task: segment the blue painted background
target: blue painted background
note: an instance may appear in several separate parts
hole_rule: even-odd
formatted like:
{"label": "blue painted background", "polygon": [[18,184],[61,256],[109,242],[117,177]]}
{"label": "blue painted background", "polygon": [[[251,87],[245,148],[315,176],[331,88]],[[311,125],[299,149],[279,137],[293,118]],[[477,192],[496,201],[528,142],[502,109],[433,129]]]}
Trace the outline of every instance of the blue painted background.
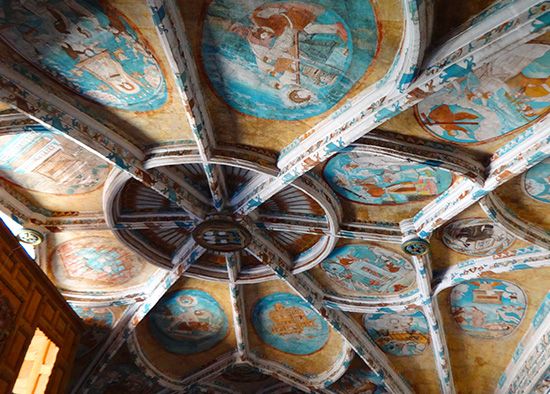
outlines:
{"label": "blue painted background", "polygon": [[395,252],[378,247],[359,244],[352,244],[337,248],[321,263],[321,267],[332,281],[342,287],[365,294],[380,295],[388,295],[402,292],[410,287],[415,282],[415,274],[412,265],[401,256]]}
{"label": "blue painted background", "polygon": [[152,311],[149,320],[150,331],[154,338],[158,340],[163,347],[170,352],[181,354],[192,354],[206,351],[221,342],[228,332],[229,326],[227,316],[218,302],[209,294],[201,290],[180,290],[169,293],[162,298]]}
{"label": "blue painted background", "polygon": [[548,45],[540,44],[526,44],[497,58],[492,64],[483,66],[424,100],[417,107],[420,121],[429,132],[445,140],[462,144],[483,143],[502,136],[528,124],[546,112],[550,104],[550,92],[547,87],[550,76],[550,53]]}
{"label": "blue painted background", "polygon": [[[289,120],[303,119],[321,114],[336,104],[366,72],[376,53],[378,42],[377,26],[373,9],[369,1],[359,0],[303,0],[299,2],[268,2],[261,0],[214,0],[208,8],[203,30],[202,50],[203,66],[216,92],[236,110],[246,114],[268,119]],[[319,6],[320,11],[311,23],[323,26],[339,24],[346,33],[334,34],[328,32],[307,34],[304,30],[289,28],[297,23],[289,11],[288,32],[298,33],[300,69],[300,82],[295,77],[297,67],[290,71],[275,70],[276,59],[296,59],[288,45],[281,46],[277,40],[285,34],[265,39],[260,46],[247,33],[236,33],[260,28],[253,18],[254,11],[263,6],[262,10],[280,4],[297,7],[305,4]],[[309,96],[309,100],[299,103],[290,99],[292,92],[298,90],[303,93],[302,98]],[[330,79],[324,77],[320,80],[317,76],[331,74]],[[319,70],[316,76],[308,72],[314,69]]]}
{"label": "blue painted background", "polygon": [[33,127],[31,131],[0,136],[0,176],[26,189],[52,194],[79,194],[93,191],[100,187],[106,179],[110,169],[108,163],[61,136],[57,136],[41,127]]}
{"label": "blue painted background", "polygon": [[550,159],[546,159],[546,160],[538,164],[527,171],[525,175],[524,182],[525,188],[529,196],[530,196],[536,200],[545,203],[550,203]]}
{"label": "blue painted background", "polygon": [[[319,350],[328,342],[329,328],[325,320],[312,309],[307,302],[295,295],[288,293],[273,293],[259,300],[255,306],[253,311],[252,320],[257,333],[264,342],[283,352],[300,355],[305,355],[310,354]],[[279,333],[274,332],[275,326],[274,322],[270,316],[278,305],[287,308],[295,308],[301,311],[307,320],[311,322],[309,327],[305,327],[302,332],[298,333],[280,335]]]}
{"label": "blue painted background", "polygon": [[412,313],[403,312],[401,313],[385,313],[365,314],[363,321],[369,335],[378,345],[384,352],[398,356],[408,356],[420,354],[429,346],[429,333],[428,324],[424,315],[419,310]]}
{"label": "blue painted background", "polygon": [[[128,24],[127,20],[110,9],[103,9],[98,1],[88,0],[56,0],[42,1],[0,0],[0,37],[26,59],[49,73],[84,96],[100,103],[117,108],[135,111],[146,111],[159,108],[167,99],[166,83],[158,64],[149,51],[140,40],[136,31]],[[87,66],[95,62],[92,70]]]}
{"label": "blue painted background", "polygon": [[324,178],[337,193],[347,199],[355,202],[374,205],[390,205],[401,204],[426,199],[440,194],[452,184],[452,175],[449,171],[420,164],[409,164],[400,161],[352,152],[346,152],[337,155],[328,161],[324,169]]}
{"label": "blue painted background", "polygon": [[[512,283],[500,280],[483,278],[463,283],[454,287],[451,293],[451,311],[454,318],[460,328],[470,335],[487,338],[501,337],[510,334],[523,320],[527,306],[525,294],[519,287]],[[490,289],[491,294],[501,294],[500,302],[481,302],[474,300],[474,292],[479,290]]]}

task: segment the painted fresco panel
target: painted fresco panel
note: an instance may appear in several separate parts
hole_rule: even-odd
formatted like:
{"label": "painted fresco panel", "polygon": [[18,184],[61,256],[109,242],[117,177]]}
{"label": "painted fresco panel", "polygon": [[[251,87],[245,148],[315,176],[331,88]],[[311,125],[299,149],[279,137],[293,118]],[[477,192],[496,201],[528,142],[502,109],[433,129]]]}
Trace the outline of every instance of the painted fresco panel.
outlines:
{"label": "painted fresco panel", "polygon": [[146,111],[159,108],[167,100],[167,89],[165,80],[159,65],[129,22],[112,8],[103,6],[104,2],[85,0],[56,0],[46,1],[1,0],[0,5],[0,38],[30,62],[48,73],[82,95],[99,103],[121,109],[136,111]]}
{"label": "painted fresco panel", "polygon": [[492,62],[474,70],[466,76],[456,81],[419,103],[416,109],[418,120],[428,132],[442,139],[459,144],[470,144],[485,143],[514,131],[527,125],[547,113],[550,102],[550,89],[548,82],[550,75],[550,53],[548,44],[530,43],[516,48],[511,52],[504,52]]}
{"label": "painted fresco panel", "polygon": [[351,244],[337,248],[322,262],[320,266],[336,287],[360,292],[366,295],[389,295],[403,292],[410,289],[415,284],[415,272],[413,266],[400,255],[390,250],[376,246],[363,244]]}
{"label": "painted fresco panel", "polygon": [[383,351],[389,354],[397,356],[408,356],[420,354],[428,347],[430,342],[428,324],[424,315],[419,311],[411,313],[385,313],[365,314],[363,320],[364,325],[369,335]]}
{"label": "painted fresco panel", "polygon": [[209,4],[203,26],[202,53],[203,66],[216,92],[232,107],[240,112],[262,118],[284,120],[298,120],[321,114],[335,105],[365,73],[376,56],[379,38],[379,33],[373,7],[368,0],[312,0],[271,2],[263,0],[214,0]]}
{"label": "painted fresco panel", "polygon": [[360,203],[374,205],[390,205],[401,204],[428,199],[438,195],[450,187],[453,179],[452,175],[449,171],[420,164],[410,164],[401,160],[352,152],[347,152],[336,155],[328,161],[323,172],[325,179],[339,195],[349,200]]}
{"label": "painted fresco panel", "polygon": [[451,313],[456,323],[469,335],[485,338],[496,338],[508,335],[520,324],[524,317],[527,305],[525,293],[513,283],[494,279],[477,279],[455,286],[451,292]]}
{"label": "painted fresco panel", "polygon": [[152,335],[167,351],[178,354],[192,354],[201,352],[211,349],[223,340],[229,331],[229,324],[227,316],[218,302],[208,293],[201,290],[188,289],[170,292],[162,298],[152,311],[149,321],[149,328]]}
{"label": "painted fresco panel", "polygon": [[489,219],[481,218],[470,218],[453,221],[443,229],[442,240],[447,247],[457,252],[473,256],[490,256],[504,251],[513,243],[515,238],[506,231],[503,227]]}
{"label": "painted fresco panel", "polygon": [[120,285],[128,282],[141,273],[144,268],[145,264],[139,257],[117,243],[112,238],[96,236],[92,237],[82,237],[67,241],[62,243],[55,248],[50,257],[50,269],[59,286],[70,285],[80,287],[85,283],[98,287],[108,287]]}
{"label": "painted fresco panel", "polygon": [[102,186],[110,170],[108,163],[84,149],[62,137],[41,129],[40,131],[32,131],[0,136],[0,176],[26,189],[51,194],[79,194],[92,191]]}
{"label": "painted fresco panel", "polygon": [[524,187],[529,196],[539,202],[550,204],[550,159],[546,159],[546,160],[538,164],[527,171],[523,177]]}
{"label": "painted fresco panel", "polygon": [[254,307],[252,318],[253,325],[260,338],[270,346],[287,353],[299,355],[307,355],[322,349],[329,339],[329,327],[325,320],[312,309],[307,302],[294,294],[286,293],[273,293],[259,300]]}
{"label": "painted fresco panel", "polygon": [[85,307],[74,305],[70,305],[83,321],[87,327],[81,337],[77,351],[77,358],[84,356],[96,348],[109,334],[115,322],[115,315],[109,308],[103,307]]}

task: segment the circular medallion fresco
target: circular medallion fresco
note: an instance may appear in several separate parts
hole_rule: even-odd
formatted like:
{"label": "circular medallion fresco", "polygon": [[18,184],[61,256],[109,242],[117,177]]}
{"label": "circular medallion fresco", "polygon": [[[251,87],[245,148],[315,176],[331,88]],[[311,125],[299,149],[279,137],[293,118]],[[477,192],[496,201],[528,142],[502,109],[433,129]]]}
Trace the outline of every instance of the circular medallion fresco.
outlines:
{"label": "circular medallion fresco", "polygon": [[202,52],[203,66],[216,92],[237,111],[262,118],[284,120],[298,120],[321,114],[335,105],[367,71],[377,53],[379,33],[371,1],[355,0],[341,1],[335,0],[270,1],[260,0],[214,0],[209,4],[204,23],[202,41]]}
{"label": "circular medallion fresco", "polygon": [[436,136],[445,140],[461,144],[484,143],[509,133],[530,123],[546,113],[550,102],[550,89],[547,83],[550,76],[550,55],[549,46],[544,44],[525,44],[509,52],[505,52],[493,62],[482,66],[469,72],[463,77],[420,102],[416,108],[417,117],[425,129]]}
{"label": "circular medallion fresco", "polygon": [[228,319],[225,312],[218,302],[209,294],[201,290],[188,289],[171,292],[165,295],[153,309],[149,319],[149,326],[152,336],[169,352],[180,354],[195,354],[211,349],[223,340],[227,334],[229,329]]}
{"label": "circular medallion fresco", "polygon": [[397,253],[377,246],[362,244],[350,244],[335,249],[320,265],[322,269],[336,286],[349,290],[357,291],[366,295],[384,296],[403,292],[409,289],[414,285],[416,276],[413,266],[403,257]]}
{"label": "circular medallion fresco", "polygon": [[114,8],[103,9],[100,2],[65,0],[35,1],[13,0],[0,2],[0,38],[31,63],[48,73],[82,95],[99,103],[117,108],[138,111],[147,111],[160,107],[167,99],[166,83],[158,64],[150,52],[139,39],[138,34]]}
{"label": "circular medallion fresco", "polygon": [[489,256],[500,253],[507,249],[515,240],[514,236],[510,235],[503,227],[486,218],[470,218],[453,221],[444,228],[442,238],[444,244],[449,248],[457,252],[473,256]]}
{"label": "circular medallion fresco", "polygon": [[401,204],[428,199],[438,195],[450,187],[453,179],[452,175],[449,171],[420,164],[410,164],[403,161],[390,158],[352,152],[346,152],[337,155],[328,161],[324,169],[324,178],[337,193],[348,200],[360,203],[374,205],[390,205]]}
{"label": "circular medallion fresco", "polygon": [[109,165],[103,160],[65,138],[46,131],[29,131],[21,133],[0,136],[0,176],[26,189],[51,194],[78,194],[93,191],[103,184],[109,172]]}
{"label": "circular medallion fresco", "polygon": [[81,337],[81,339],[77,351],[77,357],[82,357],[91,351],[103,341],[109,333],[114,324],[115,315],[109,308],[94,308],[71,305],[73,309],[83,321],[86,326],[86,329]]}
{"label": "circular medallion fresco", "polygon": [[260,338],[267,344],[283,352],[299,355],[305,355],[313,353],[323,348],[329,337],[329,326],[322,317],[310,307],[308,303],[296,295],[288,293],[273,293],[259,300],[253,309],[252,322]]}
{"label": "circular medallion fresco", "polygon": [[364,325],[369,335],[384,352],[398,356],[408,356],[420,354],[428,347],[430,342],[428,324],[425,317],[419,310],[413,313],[385,313],[365,314],[363,320]]}
{"label": "circular medallion fresco", "polygon": [[37,246],[43,242],[44,238],[43,234],[38,231],[31,228],[27,228],[23,227],[17,234],[16,236],[19,242],[27,244],[33,246]]}
{"label": "circular medallion fresco", "polygon": [[401,244],[401,249],[406,253],[410,255],[417,256],[422,256],[428,254],[430,245],[428,241],[422,238],[414,238],[407,241]]}
{"label": "circular medallion fresco", "polygon": [[525,293],[513,283],[501,280],[480,278],[476,280],[472,280],[458,285],[453,288],[450,295],[451,311],[453,318],[460,328],[470,335],[478,337],[489,338],[503,337],[511,333],[523,320],[527,306]]}
{"label": "circular medallion fresco", "polygon": [[60,244],[55,248],[50,257],[50,269],[57,283],[62,287],[73,283],[82,287],[82,281],[86,281],[90,285],[96,287],[107,287],[125,284],[142,272],[144,264],[140,258],[125,248],[118,245],[116,241],[107,237],[92,236],[73,239]]}
{"label": "circular medallion fresco", "polygon": [[528,170],[523,177],[524,187],[529,196],[539,202],[550,204],[550,158],[547,159]]}

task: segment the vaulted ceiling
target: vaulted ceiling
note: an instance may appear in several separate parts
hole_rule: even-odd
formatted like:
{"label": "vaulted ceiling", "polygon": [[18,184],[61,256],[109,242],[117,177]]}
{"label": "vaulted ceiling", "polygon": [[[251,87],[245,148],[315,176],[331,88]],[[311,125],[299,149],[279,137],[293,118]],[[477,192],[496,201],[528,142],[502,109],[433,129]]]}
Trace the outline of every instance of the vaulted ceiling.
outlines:
{"label": "vaulted ceiling", "polygon": [[[440,0],[313,0],[291,1],[239,0],[48,0],[2,0],[0,4],[0,210],[44,237],[35,259],[88,326],[77,354],[74,393],[279,393],[302,392],[343,393],[532,393],[546,393],[550,388],[550,72],[549,3],[541,0],[471,0],[459,2]],[[19,236],[28,242],[35,234],[27,230]]]}

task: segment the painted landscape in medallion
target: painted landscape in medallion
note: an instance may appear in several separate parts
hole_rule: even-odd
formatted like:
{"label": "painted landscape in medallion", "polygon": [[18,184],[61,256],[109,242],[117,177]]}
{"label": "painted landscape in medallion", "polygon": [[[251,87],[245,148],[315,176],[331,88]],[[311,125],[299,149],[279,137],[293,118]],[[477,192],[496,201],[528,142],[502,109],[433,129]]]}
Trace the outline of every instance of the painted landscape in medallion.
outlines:
{"label": "painted landscape in medallion", "polygon": [[96,348],[109,334],[114,324],[115,320],[114,314],[109,308],[103,307],[87,307],[74,305],[70,305],[83,321],[86,326],[86,328],[81,337],[79,345],[77,349],[77,358],[84,356]]}
{"label": "painted landscape in medallion", "polygon": [[323,270],[334,285],[341,288],[354,291],[364,295],[373,295],[380,296],[401,293],[411,288],[415,282],[415,272],[413,266],[398,253],[374,245],[358,244],[350,244],[335,249],[320,265]]}
{"label": "painted landscape in medallion", "polygon": [[529,43],[516,48],[510,52],[504,52],[492,62],[475,69],[466,76],[453,82],[438,92],[422,101],[416,106],[416,113],[419,121],[424,128],[437,137],[457,144],[472,144],[485,143],[514,131],[527,125],[547,113],[550,102],[550,46],[542,43]]}
{"label": "painted landscape in medallion", "polygon": [[399,356],[408,356],[420,354],[428,347],[430,342],[428,324],[424,315],[419,311],[413,312],[364,314],[363,323],[369,335],[383,351],[389,354]]}
{"label": "painted landscape in medallion", "polygon": [[298,120],[321,114],[335,105],[366,72],[377,54],[379,35],[375,14],[370,1],[356,0],[312,0],[290,1],[240,0],[213,0],[208,7],[202,33],[202,58],[205,71],[217,94],[232,107],[242,113],[268,119],[287,120]]}
{"label": "painted landscape in medallion", "polygon": [[525,190],[530,197],[539,202],[550,204],[550,157],[530,169],[524,174],[523,181]]}
{"label": "painted landscape in medallion", "polygon": [[205,291],[193,289],[186,289],[172,292],[165,295],[153,309],[149,319],[149,326],[151,334],[167,351],[178,354],[195,354],[211,349],[223,340],[229,331],[229,323],[225,312],[216,299]]}
{"label": "painted landscape in medallion", "polygon": [[500,253],[507,249],[515,240],[514,236],[510,235],[504,228],[491,220],[484,218],[470,218],[453,221],[443,229],[442,241],[447,247],[457,252],[473,256],[489,256]]}
{"label": "painted landscape in medallion", "polygon": [[508,335],[520,324],[524,317],[527,306],[525,293],[515,284],[505,281],[482,278],[457,285],[452,289],[450,297],[452,316],[461,329],[470,335],[485,338],[496,338]]}
{"label": "painted landscape in medallion", "polygon": [[274,293],[260,299],[254,307],[252,317],[253,326],[263,342],[283,352],[298,355],[307,355],[322,349],[329,339],[329,327],[325,320],[315,311],[310,307],[308,303],[296,295],[288,293]]}
{"label": "painted landscape in medallion", "polygon": [[394,205],[424,200],[438,195],[450,187],[454,178],[449,171],[420,164],[412,164],[399,160],[355,152],[346,152],[337,155],[330,159],[324,168],[323,174],[325,179],[340,196],[355,202],[372,205]]}
{"label": "painted landscape in medallion", "polygon": [[127,20],[110,7],[102,7],[103,2],[88,0],[54,0],[46,1],[0,0],[0,38],[31,63],[48,73],[82,95],[99,103],[121,109],[136,111],[147,111],[159,108],[167,100],[167,89],[165,80],[159,65]]}
{"label": "painted landscape in medallion", "polygon": [[65,138],[39,128],[38,130],[0,136],[0,176],[26,189],[51,194],[78,194],[92,191],[100,187],[106,179],[110,169],[106,162],[83,148]]}
{"label": "painted landscape in medallion", "polygon": [[112,239],[107,237],[91,236],[77,238],[61,243],[55,248],[50,257],[50,269],[58,285],[62,287],[73,287],[80,288],[85,283],[96,288],[107,288],[127,283],[143,271],[145,264],[139,257],[117,243]]}

